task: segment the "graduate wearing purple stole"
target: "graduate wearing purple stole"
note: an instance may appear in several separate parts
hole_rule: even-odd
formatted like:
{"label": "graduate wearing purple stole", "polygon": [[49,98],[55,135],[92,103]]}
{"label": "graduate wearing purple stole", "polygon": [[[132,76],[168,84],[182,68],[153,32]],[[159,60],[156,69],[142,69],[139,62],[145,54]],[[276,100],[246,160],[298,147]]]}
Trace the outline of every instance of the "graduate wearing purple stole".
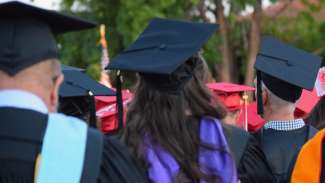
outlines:
{"label": "graduate wearing purple stole", "polygon": [[[218,176],[220,183],[236,183],[238,182],[234,160],[232,158],[221,126],[219,120],[210,117],[206,117],[201,119],[200,128],[200,139],[202,144],[207,144],[212,145],[219,150],[212,150],[201,147],[199,151],[199,162],[202,172]],[[145,138],[146,155],[146,159],[149,165],[148,171],[148,175],[151,182],[160,183],[172,183],[175,179],[180,170],[180,168],[178,164],[171,154],[164,150],[160,145],[156,144],[152,144],[150,141],[150,137]],[[200,183],[204,183],[204,180],[200,180]]]}

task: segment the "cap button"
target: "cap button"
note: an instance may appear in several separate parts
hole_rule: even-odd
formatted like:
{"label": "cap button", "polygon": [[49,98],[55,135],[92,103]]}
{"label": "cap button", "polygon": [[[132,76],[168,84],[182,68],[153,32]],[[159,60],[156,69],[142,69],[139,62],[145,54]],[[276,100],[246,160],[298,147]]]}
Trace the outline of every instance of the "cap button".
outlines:
{"label": "cap button", "polygon": [[167,45],[165,44],[161,44],[159,47],[160,50],[162,50],[166,49]]}

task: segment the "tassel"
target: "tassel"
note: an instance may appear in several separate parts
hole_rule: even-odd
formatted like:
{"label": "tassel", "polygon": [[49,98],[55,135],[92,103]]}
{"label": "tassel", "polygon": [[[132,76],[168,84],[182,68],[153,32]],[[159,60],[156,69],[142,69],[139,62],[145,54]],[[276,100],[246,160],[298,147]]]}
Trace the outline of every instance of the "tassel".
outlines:
{"label": "tassel", "polygon": [[122,78],[120,71],[117,71],[116,89],[116,97],[118,113],[118,125],[117,132],[119,132],[123,127],[123,106],[122,89],[122,80],[121,76]]}
{"label": "tassel", "polygon": [[258,69],[256,74],[257,76],[257,87],[256,85],[257,89],[256,87],[257,93],[257,113],[262,116],[264,114],[263,107],[262,91],[261,71],[258,71]]}

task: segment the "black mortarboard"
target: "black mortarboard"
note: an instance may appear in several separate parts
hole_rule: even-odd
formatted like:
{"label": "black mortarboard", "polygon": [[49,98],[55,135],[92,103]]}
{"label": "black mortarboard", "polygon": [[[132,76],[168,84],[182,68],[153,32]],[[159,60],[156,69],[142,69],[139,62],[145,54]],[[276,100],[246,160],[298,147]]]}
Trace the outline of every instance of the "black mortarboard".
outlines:
{"label": "black mortarboard", "polygon": [[[212,34],[217,30],[217,24],[197,23],[164,19],[158,18],[154,18],[140,35],[136,41],[124,51],[111,60],[113,61],[107,66],[107,69],[116,70],[133,71],[138,72],[146,83],[157,90],[177,94],[184,84],[187,81],[191,78],[195,59],[189,59],[194,55],[195,55]],[[119,104],[119,126],[123,125],[122,119],[123,107],[121,103],[122,100],[120,94],[120,80],[118,75],[117,84],[117,96]]]}
{"label": "black mortarboard", "polygon": [[263,113],[261,94],[261,80],[271,92],[283,100],[291,102],[295,102],[301,97],[302,89],[313,90],[316,78],[321,62],[321,57],[316,56],[299,49],[293,47],[269,36],[263,38],[256,59],[255,68],[257,71],[257,91],[259,114]]}
{"label": "black mortarboard", "polygon": [[197,23],[180,21],[157,18],[154,18],[140,35],[136,41],[124,51],[111,60],[113,61],[107,66],[107,69],[116,70],[134,71],[139,73],[160,74],[170,74],[174,71],[189,58],[197,52],[208,39],[217,29],[217,24]]}
{"label": "black mortarboard", "polygon": [[91,95],[98,96],[111,96],[115,95],[115,92],[109,88],[103,85],[92,79],[87,75],[86,74],[76,70],[63,70],[64,77],[64,81],[60,88],[60,89],[59,93],[60,97],[72,97],[87,96]]}
{"label": "black mortarboard", "polygon": [[95,101],[94,96],[114,96],[115,92],[109,88],[103,85],[92,79],[87,75],[74,67],[61,65],[63,71],[64,77],[64,81],[60,88],[59,95],[62,101],[69,101],[64,104],[70,103],[72,107],[74,104],[77,109],[76,103],[87,100],[89,102],[88,106],[89,108],[90,116],[89,123],[90,121],[90,126],[95,127],[96,125],[96,120]]}
{"label": "black mortarboard", "polygon": [[53,11],[43,9],[22,3],[18,1],[11,1],[0,4],[0,59],[0,69],[10,75],[14,75],[23,69],[47,59],[54,58],[58,58],[58,51],[56,42],[54,36],[62,33],[95,27],[94,23],[75,17],[66,15]]}
{"label": "black mortarboard", "polygon": [[69,66],[64,64],[61,64],[61,70],[65,71],[66,70],[72,70],[84,72],[85,70],[81,68]]}

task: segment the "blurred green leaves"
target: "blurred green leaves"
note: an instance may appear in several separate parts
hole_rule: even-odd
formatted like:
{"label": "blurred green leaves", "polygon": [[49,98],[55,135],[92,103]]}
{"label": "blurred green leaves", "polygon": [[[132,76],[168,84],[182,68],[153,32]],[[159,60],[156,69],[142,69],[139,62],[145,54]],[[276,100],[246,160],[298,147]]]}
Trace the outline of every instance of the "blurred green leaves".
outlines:
{"label": "blurred green leaves", "polygon": [[[62,11],[69,11],[80,16],[96,21],[100,24],[105,24],[107,29],[107,37],[110,58],[117,54],[135,40],[148,23],[151,18],[156,17],[202,21],[202,17],[198,14],[197,5],[202,0],[63,0],[61,5]],[[305,7],[303,10],[287,10],[290,11],[296,11],[294,16],[281,15],[273,17],[263,16],[262,21],[262,29],[263,35],[271,35],[296,46],[323,56],[325,56],[325,12],[324,6],[325,0],[319,0],[320,4],[311,3],[306,0],[301,0]],[[70,33],[59,37],[59,41],[61,49],[61,59],[63,63],[79,67],[86,68],[88,74],[95,78],[99,77],[100,67],[101,49],[99,43],[99,34],[98,29],[91,30],[74,33]],[[226,17],[229,28],[229,37],[232,47],[232,52],[237,69],[236,76],[240,82],[243,80],[246,68],[248,43],[249,34],[251,23],[250,19],[238,20],[238,17],[242,17],[242,12],[248,7],[254,7],[256,0],[227,0],[230,10]],[[215,68],[221,63],[222,58],[220,52],[221,38],[217,32],[208,42],[204,47],[204,55],[212,71],[216,72]],[[215,2],[214,0],[205,0],[205,4],[209,5],[210,17],[215,18],[213,6]],[[135,75],[131,73],[125,73],[127,86],[130,81],[134,81]],[[274,4],[277,0],[270,0]],[[86,9],[79,8],[77,7],[86,7]]]}

